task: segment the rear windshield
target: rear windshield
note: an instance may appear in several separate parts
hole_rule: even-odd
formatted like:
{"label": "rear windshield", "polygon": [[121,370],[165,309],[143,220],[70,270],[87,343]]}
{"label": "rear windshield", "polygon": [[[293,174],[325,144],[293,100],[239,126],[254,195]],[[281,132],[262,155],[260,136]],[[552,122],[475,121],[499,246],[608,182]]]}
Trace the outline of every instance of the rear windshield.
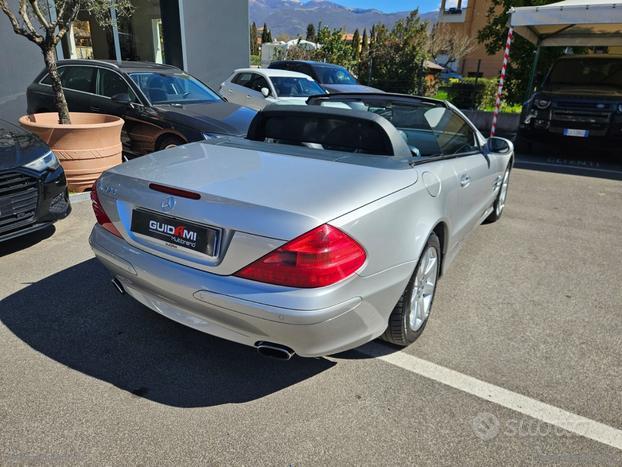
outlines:
{"label": "rear windshield", "polygon": [[134,72],[129,74],[131,78],[140,88],[152,104],[172,104],[176,103],[180,104],[196,102],[214,102],[222,100],[220,96],[198,80],[184,72],[174,73],[142,72]]}
{"label": "rear windshield", "polygon": [[358,84],[357,80],[352,76],[346,68],[335,66],[314,65],[314,69],[318,77],[319,82],[322,84],[353,85]]}
{"label": "rear windshield", "polygon": [[296,77],[279,77],[273,76],[271,79],[278,97],[308,97],[314,95],[325,94],[324,90],[314,81],[310,78]]}
{"label": "rear windshield", "polygon": [[605,87],[622,88],[622,59],[618,58],[614,59],[585,57],[580,59],[559,60],[553,67],[545,83],[545,88],[552,88],[562,86],[592,86]]}

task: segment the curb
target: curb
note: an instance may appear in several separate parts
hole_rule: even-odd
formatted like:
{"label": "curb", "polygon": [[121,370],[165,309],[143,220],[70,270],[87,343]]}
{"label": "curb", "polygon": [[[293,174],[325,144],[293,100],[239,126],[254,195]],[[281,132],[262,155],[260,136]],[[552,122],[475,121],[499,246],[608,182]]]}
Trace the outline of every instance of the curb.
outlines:
{"label": "curb", "polygon": [[85,192],[81,193],[73,193],[69,196],[71,204],[87,201],[91,200],[90,199],[90,192]]}

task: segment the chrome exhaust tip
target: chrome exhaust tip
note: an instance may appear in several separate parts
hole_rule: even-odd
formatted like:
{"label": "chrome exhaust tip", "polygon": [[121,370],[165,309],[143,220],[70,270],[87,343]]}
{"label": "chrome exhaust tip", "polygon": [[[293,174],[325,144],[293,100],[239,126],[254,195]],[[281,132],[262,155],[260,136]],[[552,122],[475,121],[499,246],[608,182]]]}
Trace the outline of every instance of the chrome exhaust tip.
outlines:
{"label": "chrome exhaust tip", "polygon": [[290,360],[295,354],[295,352],[287,347],[277,344],[266,342],[260,341],[262,342],[257,342],[255,346],[259,354],[265,357],[272,358],[280,360]]}
{"label": "chrome exhaust tip", "polygon": [[112,281],[112,283],[118,292],[122,295],[123,295],[126,293],[122,284],[117,278],[113,278]]}

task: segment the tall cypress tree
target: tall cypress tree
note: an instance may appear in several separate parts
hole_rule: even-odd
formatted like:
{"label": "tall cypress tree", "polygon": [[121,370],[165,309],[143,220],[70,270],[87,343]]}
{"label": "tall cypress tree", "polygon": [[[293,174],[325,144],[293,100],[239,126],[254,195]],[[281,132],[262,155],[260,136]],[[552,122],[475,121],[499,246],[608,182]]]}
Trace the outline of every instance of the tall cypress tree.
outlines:
{"label": "tall cypress tree", "polygon": [[316,41],[316,32],[315,27],[314,25],[310,23],[307,27],[306,38],[307,41],[314,42]]}
{"label": "tall cypress tree", "polygon": [[258,34],[257,27],[255,22],[252,22],[250,29],[250,51],[251,55],[258,55],[259,53],[259,47],[257,41]]}
{"label": "tall cypress tree", "polygon": [[360,35],[358,28],[354,31],[352,40],[353,56],[354,60],[357,61],[359,60],[360,52],[360,44],[361,40]]}
{"label": "tall cypress tree", "polygon": [[268,35],[269,31],[266,23],[264,23],[263,26],[261,37],[261,41],[262,45],[264,43],[271,42],[268,37]]}

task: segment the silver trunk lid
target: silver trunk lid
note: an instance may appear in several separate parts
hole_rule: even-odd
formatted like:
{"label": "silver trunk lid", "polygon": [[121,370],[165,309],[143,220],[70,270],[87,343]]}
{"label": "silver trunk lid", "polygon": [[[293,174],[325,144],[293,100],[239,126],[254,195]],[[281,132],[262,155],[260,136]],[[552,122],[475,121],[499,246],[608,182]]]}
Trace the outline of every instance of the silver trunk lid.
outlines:
{"label": "silver trunk lid", "polygon": [[[111,169],[102,176],[98,191],[104,209],[127,241],[136,247],[181,263],[219,274],[230,274],[303,233],[414,183],[418,177],[414,169],[393,169],[325,160],[208,143],[193,143],[139,158]],[[183,248],[175,249],[161,241],[133,233],[130,229],[133,209],[144,209],[203,225],[217,227],[221,232],[221,248],[215,258]],[[148,188],[151,182],[200,194],[201,198],[196,200],[175,196],[174,208],[169,210],[166,201],[171,195]]]}

